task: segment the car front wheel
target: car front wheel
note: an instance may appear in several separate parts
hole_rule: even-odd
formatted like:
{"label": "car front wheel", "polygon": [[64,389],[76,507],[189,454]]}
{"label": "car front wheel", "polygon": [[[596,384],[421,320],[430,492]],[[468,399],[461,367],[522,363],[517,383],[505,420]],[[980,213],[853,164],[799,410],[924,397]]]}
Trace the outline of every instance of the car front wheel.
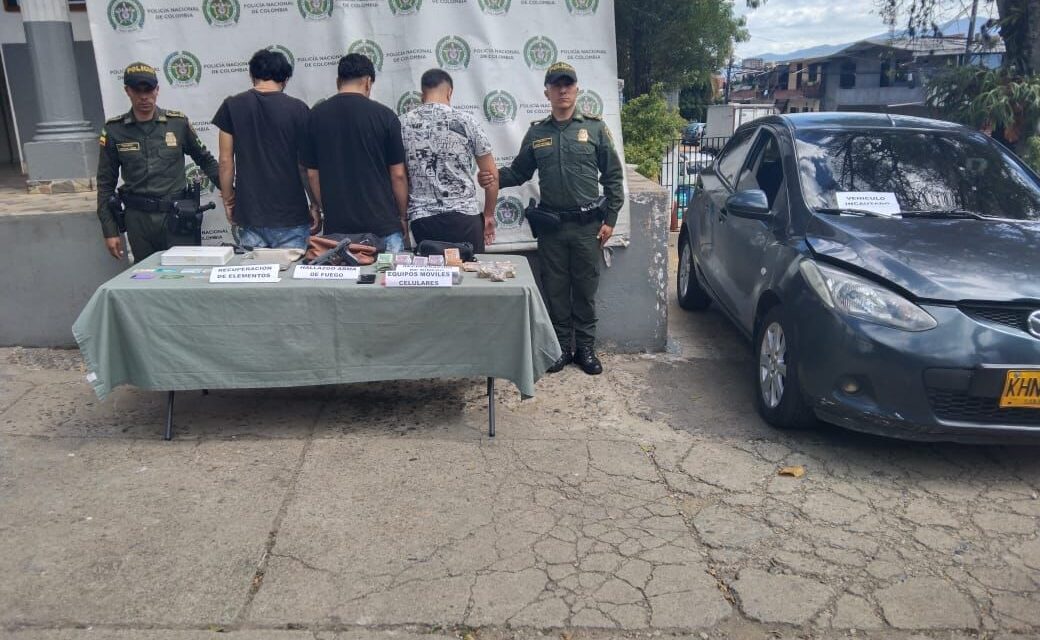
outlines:
{"label": "car front wheel", "polygon": [[759,414],[772,426],[782,429],[806,428],[814,424],[815,418],[802,393],[797,372],[798,353],[796,340],[782,306],[776,306],[768,312],[756,330],[755,339],[757,361],[755,369],[756,397]]}
{"label": "car front wheel", "polygon": [[697,279],[696,268],[693,255],[693,245],[689,231],[682,235],[679,251],[679,268],[677,280],[677,296],[680,307],[687,310],[705,310],[711,303],[711,299],[707,292],[703,289]]}

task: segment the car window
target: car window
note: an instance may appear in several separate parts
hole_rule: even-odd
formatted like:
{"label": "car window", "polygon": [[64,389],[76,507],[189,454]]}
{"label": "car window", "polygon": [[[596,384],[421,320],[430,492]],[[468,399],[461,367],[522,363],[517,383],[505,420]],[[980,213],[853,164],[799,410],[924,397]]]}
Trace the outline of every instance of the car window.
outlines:
{"label": "car window", "polygon": [[813,208],[838,208],[838,193],[881,193],[897,202],[901,211],[937,211],[961,209],[985,216],[1040,221],[1040,183],[1008,153],[981,133],[952,131],[889,130],[802,130],[795,135],[799,178],[806,204]]}
{"label": "car window", "polygon": [[751,160],[747,163],[738,180],[737,190],[759,189],[765,192],[771,209],[780,193],[784,180],[784,176],[779,144],[775,136],[764,128],[756,141]]}
{"label": "car window", "polygon": [[735,135],[724,148],[718,159],[718,172],[721,178],[730,186],[735,186],[737,175],[742,166],[753,139],[754,129],[749,129]]}

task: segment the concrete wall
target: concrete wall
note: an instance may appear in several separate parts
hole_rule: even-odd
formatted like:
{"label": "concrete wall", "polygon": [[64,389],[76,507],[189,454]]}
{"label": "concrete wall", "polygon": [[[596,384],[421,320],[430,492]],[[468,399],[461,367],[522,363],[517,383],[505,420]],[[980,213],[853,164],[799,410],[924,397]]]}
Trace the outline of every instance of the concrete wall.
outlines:
{"label": "concrete wall", "polygon": [[[599,291],[597,296],[598,316],[597,341],[602,350],[621,353],[660,352],[665,350],[667,340],[668,232],[670,202],[668,190],[629,169],[627,177],[630,194],[631,233],[629,247],[614,247],[611,267],[602,267]],[[539,273],[537,252],[528,252],[528,256],[537,277]]]}
{"label": "concrete wall", "polygon": [[[4,256],[5,273],[0,285],[0,346],[75,346],[70,327],[96,288],[128,266],[109,257],[103,248],[95,213],[0,215],[0,255]],[[667,338],[667,240],[670,205],[668,190],[630,171],[628,178],[631,195],[631,241],[628,247],[613,249],[612,267],[603,269],[599,294],[599,343],[604,350],[620,352],[663,352]],[[537,253],[527,254],[537,273]]]}
{"label": "concrete wall", "polygon": [[94,212],[78,213],[32,214],[0,216],[0,253],[3,257],[4,274],[0,284],[0,346],[73,346],[72,324],[98,285],[112,277],[128,266],[125,261],[116,261],[107,254],[102,243],[97,218]]}

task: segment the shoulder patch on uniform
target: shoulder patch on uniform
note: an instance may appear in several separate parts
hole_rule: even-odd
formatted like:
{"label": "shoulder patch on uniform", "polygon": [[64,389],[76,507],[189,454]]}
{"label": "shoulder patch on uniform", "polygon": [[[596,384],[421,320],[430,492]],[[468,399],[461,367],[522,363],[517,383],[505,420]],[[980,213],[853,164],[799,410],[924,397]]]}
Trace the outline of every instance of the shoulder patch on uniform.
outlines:
{"label": "shoulder patch on uniform", "polygon": [[602,121],[602,116],[592,115],[594,114],[583,113],[583,117],[589,120],[600,121]]}
{"label": "shoulder patch on uniform", "polygon": [[123,120],[126,114],[123,114],[115,116],[108,118],[105,122],[106,124],[119,122]]}
{"label": "shoulder patch on uniform", "polygon": [[545,147],[549,147],[553,145],[553,138],[549,137],[547,138],[543,138],[536,140],[532,143],[532,148],[537,149]]}
{"label": "shoulder patch on uniform", "polygon": [[187,119],[187,116],[182,112],[174,110],[166,110],[164,114],[168,117],[172,117],[183,118]]}

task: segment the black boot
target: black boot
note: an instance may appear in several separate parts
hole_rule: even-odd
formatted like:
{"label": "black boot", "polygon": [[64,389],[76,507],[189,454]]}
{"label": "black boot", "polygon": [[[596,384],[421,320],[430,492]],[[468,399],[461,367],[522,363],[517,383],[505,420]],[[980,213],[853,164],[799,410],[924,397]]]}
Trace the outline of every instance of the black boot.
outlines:
{"label": "black boot", "polygon": [[570,351],[564,351],[560,357],[547,369],[547,373],[557,373],[561,371],[569,364],[573,361],[573,356]]}
{"label": "black boot", "polygon": [[603,368],[592,347],[579,347],[575,352],[573,360],[587,375],[597,375],[603,372]]}

